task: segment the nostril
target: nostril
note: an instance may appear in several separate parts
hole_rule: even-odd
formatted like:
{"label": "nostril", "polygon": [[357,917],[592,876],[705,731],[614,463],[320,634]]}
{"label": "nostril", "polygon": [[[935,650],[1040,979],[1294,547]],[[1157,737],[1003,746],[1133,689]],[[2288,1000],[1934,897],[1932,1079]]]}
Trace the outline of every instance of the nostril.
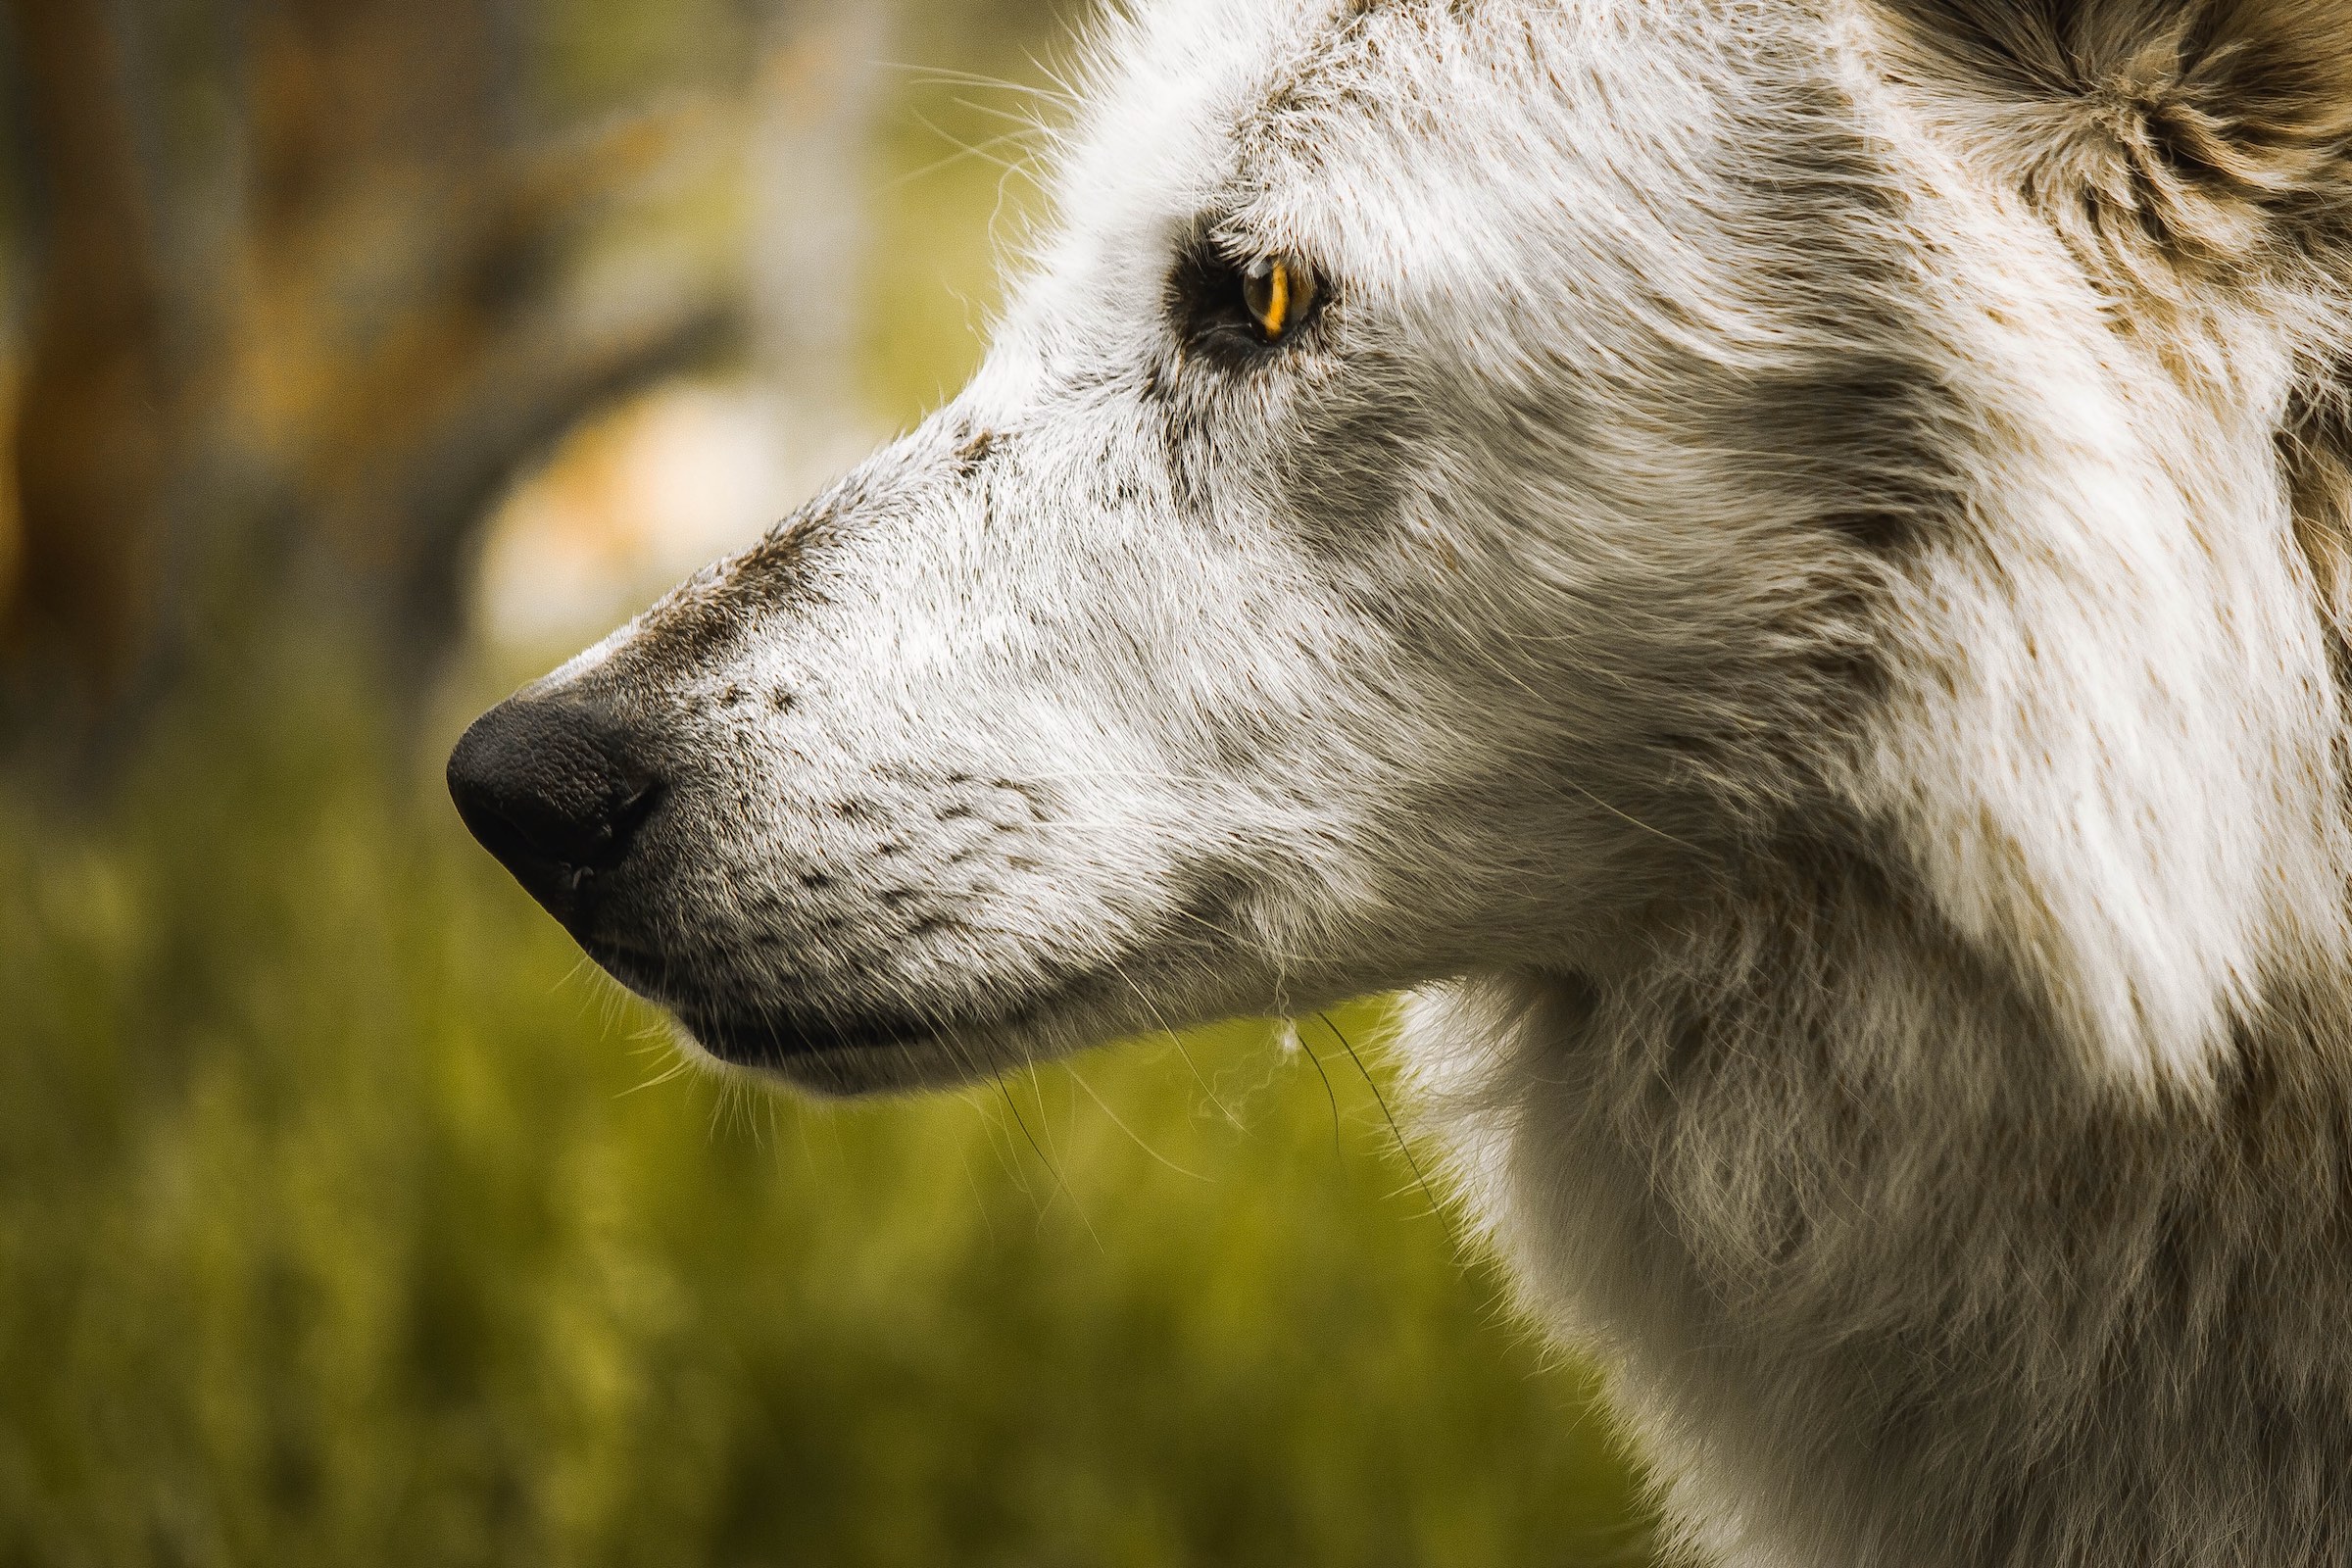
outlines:
{"label": "nostril", "polygon": [[657,782],[647,782],[636,788],[633,794],[616,804],[604,827],[600,857],[592,858],[586,862],[593,869],[603,869],[626,857],[640,828],[660,803],[662,787]]}
{"label": "nostril", "polygon": [[577,700],[516,700],[498,706],[467,730],[451,756],[447,777],[454,804],[469,830],[539,902],[567,925],[577,925],[587,912],[590,884],[598,874],[619,866],[662,795],[661,782],[643,760],[643,748],[611,716]]}

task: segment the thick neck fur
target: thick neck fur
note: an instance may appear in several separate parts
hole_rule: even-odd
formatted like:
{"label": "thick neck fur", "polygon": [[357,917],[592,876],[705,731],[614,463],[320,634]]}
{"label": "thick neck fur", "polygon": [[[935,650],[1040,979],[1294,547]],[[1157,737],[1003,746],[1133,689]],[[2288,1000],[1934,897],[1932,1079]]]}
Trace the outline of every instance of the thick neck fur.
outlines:
{"label": "thick neck fur", "polygon": [[2343,977],[2282,979],[2236,1024],[2210,1084],[2139,1086],[2091,1070],[2061,1037],[2066,1021],[1941,920],[1919,891],[1838,854],[1801,852],[1691,912],[1649,962],[1603,982],[1492,977],[1423,1001],[1416,1050],[1474,1198],[1541,1314],[1617,1366],[1622,1403],[1705,1555],[1748,1568],[1849,1566],[2352,1563],[2352,1344],[2339,1310],[2352,1296],[2352,1049]]}

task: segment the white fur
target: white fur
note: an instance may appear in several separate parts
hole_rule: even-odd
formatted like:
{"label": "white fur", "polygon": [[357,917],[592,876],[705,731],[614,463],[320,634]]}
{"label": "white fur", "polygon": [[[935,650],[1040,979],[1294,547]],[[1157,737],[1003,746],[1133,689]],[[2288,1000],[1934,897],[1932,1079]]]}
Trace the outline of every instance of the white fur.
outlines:
{"label": "white fur", "polygon": [[[744,562],[723,564],[556,679],[615,695],[696,759],[664,830],[675,866],[642,916],[683,1017],[928,1018],[929,1031],[767,1063],[824,1093],[932,1083],[1146,1028],[1421,985],[1399,1043],[1468,1202],[1547,1325],[1600,1351],[1692,1544],[1742,1568],[2352,1563],[2352,1121],[2342,714],[2331,629],[2296,536],[2278,432],[2346,320],[2324,276],[2283,267],[2124,286],[2021,183],[2038,122],[1923,65],[1888,14],[1859,0],[1169,0],[1111,24],[1060,167],[1061,223],[1042,246],[970,389]],[[1237,372],[1186,353],[1169,322],[1173,260],[1203,225],[1233,250],[1307,260],[1330,291],[1314,332]]]}

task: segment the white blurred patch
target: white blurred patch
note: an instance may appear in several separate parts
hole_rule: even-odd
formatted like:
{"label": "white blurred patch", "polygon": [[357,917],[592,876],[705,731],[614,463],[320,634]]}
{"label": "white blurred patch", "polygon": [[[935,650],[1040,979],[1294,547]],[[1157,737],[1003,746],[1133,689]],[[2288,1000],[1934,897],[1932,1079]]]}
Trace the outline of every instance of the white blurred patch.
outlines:
{"label": "white blurred patch", "polygon": [[492,521],[477,586],[477,626],[492,645],[527,649],[602,631],[638,611],[678,578],[753,540],[874,444],[877,432],[858,420],[808,413],[756,383],[680,380],[662,385],[582,427],[565,440],[543,469],[511,492]]}

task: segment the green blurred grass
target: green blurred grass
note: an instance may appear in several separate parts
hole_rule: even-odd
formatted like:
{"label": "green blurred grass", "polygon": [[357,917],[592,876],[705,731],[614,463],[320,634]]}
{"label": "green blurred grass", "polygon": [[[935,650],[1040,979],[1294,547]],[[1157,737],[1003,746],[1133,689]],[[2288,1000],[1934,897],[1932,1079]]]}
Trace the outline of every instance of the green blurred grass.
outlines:
{"label": "green blurred grass", "polygon": [[[433,755],[390,752],[363,686],[313,653],[258,659],[226,689],[173,715],[113,806],[61,810],[50,788],[0,790],[0,1565],[885,1564],[1596,1564],[1645,1561],[1647,1530],[1575,1372],[1549,1368],[1417,1190],[1353,1064],[1309,1026],[1335,1090],[1256,1026],[1140,1046],[1016,1080],[965,1096],[827,1109],[759,1095],[728,1101],[697,1074],[666,1081],[655,1018],[580,969],[566,939],[466,841],[433,782]],[[1354,1038],[1377,1033],[1374,1011],[1341,1019]]]}

